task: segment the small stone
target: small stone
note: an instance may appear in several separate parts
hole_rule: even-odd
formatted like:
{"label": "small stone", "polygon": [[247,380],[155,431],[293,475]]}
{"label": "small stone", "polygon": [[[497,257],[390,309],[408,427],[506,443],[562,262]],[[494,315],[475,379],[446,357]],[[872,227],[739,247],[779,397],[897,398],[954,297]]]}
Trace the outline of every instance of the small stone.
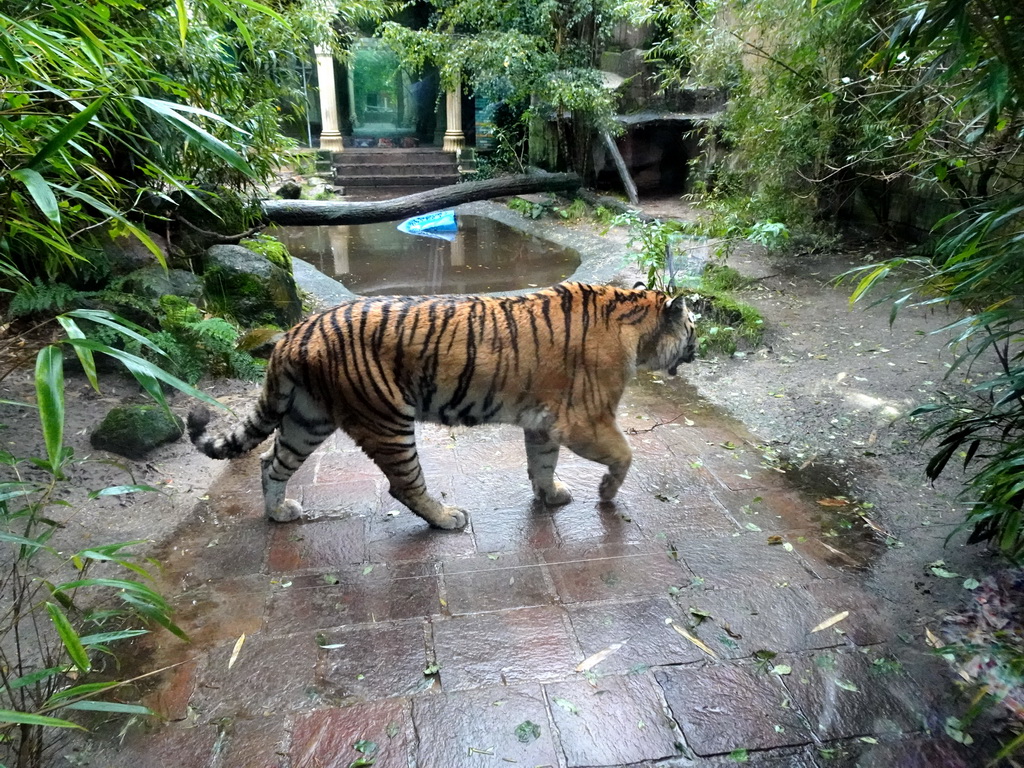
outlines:
{"label": "small stone", "polygon": [[159,406],[132,405],[115,407],[107,415],[89,438],[93,447],[120,455],[130,459],[140,459],[158,446],[174,441],[180,438],[184,432],[184,425],[181,419]]}

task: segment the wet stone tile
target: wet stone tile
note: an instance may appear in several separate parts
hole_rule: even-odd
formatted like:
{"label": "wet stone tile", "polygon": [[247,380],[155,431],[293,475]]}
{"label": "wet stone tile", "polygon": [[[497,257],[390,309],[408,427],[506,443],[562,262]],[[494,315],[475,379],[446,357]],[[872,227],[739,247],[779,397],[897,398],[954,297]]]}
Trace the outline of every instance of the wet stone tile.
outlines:
{"label": "wet stone tile", "polygon": [[325,516],[351,515],[356,516],[366,516],[379,512],[382,506],[381,489],[382,480],[372,477],[360,477],[340,482],[320,482],[301,486],[301,500],[304,517],[314,519]]}
{"label": "wet stone tile", "polygon": [[345,443],[330,450],[320,449],[317,453],[318,460],[313,478],[313,484],[328,485],[347,482],[361,482],[367,480],[377,481],[384,478],[381,471],[371,459],[364,453],[344,434],[338,433],[337,442]]}
{"label": "wet stone tile", "polygon": [[680,617],[677,606],[668,598],[661,597],[633,602],[580,603],[567,607],[573,629],[583,653],[582,661],[617,644],[621,646],[592,668],[599,675],[643,670],[654,666],[695,662],[705,658],[701,651],[678,634],[665,620],[669,618],[679,621]]}
{"label": "wet stone tile", "polygon": [[361,517],[347,517],[292,523],[276,526],[271,538],[268,568],[272,573],[278,573],[319,568],[328,568],[363,562],[365,558],[365,545],[364,536],[365,520]]}
{"label": "wet stone tile", "polygon": [[219,756],[215,747],[219,735],[217,726],[182,727],[178,725],[159,726],[154,730],[129,729],[127,738],[122,739],[114,732],[100,741],[98,732],[92,737],[97,739],[95,747],[83,752],[83,765],[101,765],[105,768],[165,768],[170,765],[182,768],[211,768],[218,763]]}
{"label": "wet stone tile", "polygon": [[320,573],[289,577],[290,587],[276,590],[271,599],[268,608],[268,626],[291,631],[323,629],[342,625],[423,617],[441,611],[435,567],[426,563],[397,563],[392,565],[378,564],[334,569]]}
{"label": "wet stone tile", "polygon": [[681,727],[690,748],[699,755],[712,755],[732,752],[736,749],[760,749],[807,744],[812,740],[798,713],[787,705],[788,696],[775,677],[757,671],[751,666],[721,665],[701,668],[673,668],[657,670],[656,677],[664,692],[672,714]]}
{"label": "wet stone tile", "polygon": [[798,587],[778,587],[762,585],[739,590],[709,590],[701,592],[688,592],[679,596],[679,602],[694,633],[723,658],[748,658],[761,649],[779,653],[844,646],[848,643],[844,636],[831,631],[810,632],[812,628],[833,613],[822,617],[810,597]]}
{"label": "wet stone tile", "polygon": [[445,561],[443,568],[447,608],[453,615],[552,604],[556,599],[555,592],[545,571],[546,567],[537,555],[513,553],[504,555],[496,554]]}
{"label": "wet stone tile", "polygon": [[644,533],[631,515],[631,509],[626,492],[621,492],[615,501],[594,503],[591,499],[575,500],[567,505],[552,510],[552,518],[560,541],[564,543],[602,542],[607,543],[642,541],[645,537]]}
{"label": "wet stone tile", "polygon": [[232,667],[228,668],[235,641],[220,644],[209,653],[200,671],[193,706],[199,713],[201,723],[224,717],[250,717],[276,715],[305,710],[316,697],[313,687],[315,658],[317,648],[312,635],[272,636],[257,634],[246,638]]}
{"label": "wet stone tile", "polygon": [[794,703],[805,715],[819,737],[826,740],[843,738],[912,732],[922,727],[921,698],[916,684],[907,676],[897,673],[880,673],[871,656],[854,651],[846,652],[819,652],[809,657],[794,658],[791,663],[793,673],[785,677],[785,684],[792,696]]}
{"label": "wet stone tile", "polygon": [[433,623],[434,648],[444,691],[456,690],[490,685],[552,680],[571,675],[577,662],[577,654],[564,611],[555,607],[535,607],[491,613],[464,615]]}
{"label": "wet stone tile", "polygon": [[259,632],[263,627],[266,606],[271,594],[271,586],[265,576],[257,575],[240,578],[221,580],[207,583],[176,596],[170,601],[175,612],[174,620],[188,635],[194,647],[202,648],[234,640],[243,633],[249,635]]}
{"label": "wet stone tile", "polygon": [[896,629],[877,607],[883,602],[882,598],[853,583],[836,579],[830,579],[806,583],[798,589],[806,595],[812,607],[813,626],[843,611],[849,612],[849,617],[830,628],[816,634],[841,632],[844,637],[858,646],[874,645],[893,639],[897,634]]}
{"label": "wet stone tile", "polygon": [[433,684],[433,679],[423,674],[428,665],[424,637],[424,624],[421,620],[400,621],[342,628],[316,633],[317,642],[322,645],[316,665],[316,690],[323,700],[336,705],[406,695],[426,690]]}
{"label": "wet stone tile", "polygon": [[789,551],[780,546],[769,545],[765,533],[751,532],[736,536],[691,538],[681,537],[669,543],[677,549],[679,556],[696,576],[702,578],[706,589],[745,588],[758,585],[781,585],[806,583],[817,578],[797,551]]}
{"label": "wet stone tile", "polygon": [[413,718],[419,739],[415,764],[420,768],[477,768],[488,765],[557,766],[559,762],[546,709],[544,695],[539,686],[497,686],[468,691],[449,692],[434,696],[418,697],[413,700]]}
{"label": "wet stone tile", "polygon": [[[297,718],[292,731],[291,748],[291,768],[348,768],[360,759],[371,760],[374,768],[407,768],[415,741],[409,704],[406,700],[393,699],[378,702],[312,711]],[[354,746],[361,742],[366,751],[358,751]]]}
{"label": "wet stone tile", "polygon": [[534,551],[557,546],[558,540],[553,517],[559,513],[557,508],[550,509],[541,504],[532,501],[527,504],[517,505],[476,507],[470,511],[472,530],[477,552],[486,553],[512,552],[518,549]]}
{"label": "wet stone tile", "polygon": [[684,753],[681,736],[674,722],[666,713],[660,690],[649,673],[632,675],[600,678],[594,687],[584,680],[550,684],[544,687],[568,766],[616,766],[676,756]]}
{"label": "wet stone tile", "polygon": [[165,721],[181,721],[188,717],[188,707],[196,687],[199,664],[195,659],[163,671],[153,683],[154,688],[143,697],[142,704],[148,707]]}
{"label": "wet stone tile", "polygon": [[288,765],[288,749],[291,738],[289,732],[290,720],[276,716],[266,716],[249,719],[232,719],[226,722],[223,733],[224,737],[221,747],[223,754],[217,768],[283,768]]}
{"label": "wet stone tile", "polygon": [[386,514],[372,516],[367,522],[367,557],[372,562],[429,561],[435,562],[447,558],[475,554],[475,543],[471,532],[472,516],[468,528],[460,530],[444,530],[433,528],[426,522],[404,507],[394,502]]}
{"label": "wet stone tile", "polygon": [[543,552],[543,557],[548,563],[560,599],[566,603],[635,598],[665,594],[670,587],[690,583],[692,575],[680,560],[672,558],[667,548],[656,544],[616,544],[571,546]]}
{"label": "wet stone tile", "polygon": [[695,534],[725,536],[739,531],[739,526],[713,497],[694,499],[656,494],[650,494],[630,502],[629,514],[640,527],[647,539],[677,538]]}
{"label": "wet stone tile", "polygon": [[722,487],[731,491],[742,491],[770,489],[780,486],[782,481],[777,473],[765,467],[761,453],[753,448],[738,447],[734,450],[700,454],[704,469],[711,474]]}

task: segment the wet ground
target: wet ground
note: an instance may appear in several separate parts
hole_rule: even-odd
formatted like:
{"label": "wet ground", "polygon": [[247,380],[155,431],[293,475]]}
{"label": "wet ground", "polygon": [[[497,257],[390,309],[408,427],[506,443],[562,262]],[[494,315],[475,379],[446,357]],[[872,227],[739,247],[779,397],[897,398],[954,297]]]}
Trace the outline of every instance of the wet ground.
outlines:
{"label": "wet ground", "polygon": [[955,519],[951,502],[923,485],[908,428],[893,428],[884,406],[904,408],[914,380],[941,376],[940,342],[911,334],[905,348],[873,343],[862,360],[862,344],[886,324],[887,313],[853,324],[848,346],[818,350],[811,330],[844,303],[810,273],[774,274],[769,264],[758,285],[773,337],[746,358],[700,362],[683,373],[720,404],[713,405],[685,380],[645,374],[627,391],[619,416],[635,452],[634,465],[614,505],[596,502],[601,468],[563,451],[557,475],[575,490],[572,504],[554,511],[532,504],[521,431],[509,427],[419,428],[421,455],[434,491],[470,511],[470,525],[459,533],[433,530],[388,497],[380,472],[341,434],[309,460],[290,485],[313,519],[283,526],[263,520],[256,455],[223,466],[172,448],[174,458],[153,463],[191,502],[178,518],[137,505],[122,511],[124,538],[148,527],[164,570],[160,580],[192,642],[159,634],[137,648],[130,670],[165,669],[122,695],[158,710],[161,721],[97,724],[93,739],[61,748],[54,764],[87,766],[326,767],[472,768],[509,765],[570,767],[647,765],[785,768],[971,766],[980,763],[945,734],[946,718],[963,713],[945,667],[923,640],[959,583],[927,576],[926,563],[942,556],[962,572],[969,555],[941,546]]}

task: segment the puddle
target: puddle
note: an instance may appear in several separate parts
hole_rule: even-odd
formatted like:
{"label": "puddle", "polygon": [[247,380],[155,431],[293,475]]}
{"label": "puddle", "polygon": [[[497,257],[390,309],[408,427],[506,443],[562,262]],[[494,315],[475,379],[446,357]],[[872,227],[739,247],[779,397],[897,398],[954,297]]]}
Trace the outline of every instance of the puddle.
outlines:
{"label": "puddle", "polygon": [[417,295],[496,292],[547,286],[569,278],[581,262],[576,251],[527,234],[491,218],[473,215],[459,215],[459,232],[453,241],[407,234],[398,230],[394,222],[359,225],[273,228],[272,233],[285,243],[292,255],[310,263],[323,273],[334,277],[354,293],[365,295]]}

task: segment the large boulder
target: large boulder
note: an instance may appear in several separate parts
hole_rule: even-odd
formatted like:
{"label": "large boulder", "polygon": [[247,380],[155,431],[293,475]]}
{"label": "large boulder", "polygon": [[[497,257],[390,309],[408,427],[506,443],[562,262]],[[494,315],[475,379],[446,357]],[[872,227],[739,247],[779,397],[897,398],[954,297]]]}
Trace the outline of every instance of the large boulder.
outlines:
{"label": "large boulder", "polygon": [[272,325],[286,328],[298,322],[303,312],[295,281],[291,272],[262,255],[240,245],[213,245],[205,251],[203,279],[207,301],[218,313],[232,316],[243,326],[252,327]]}
{"label": "large boulder", "polygon": [[[104,260],[109,266],[111,274],[115,276],[125,275],[141,268],[158,265],[158,260],[152,251],[139,239],[134,234],[128,233],[113,237],[108,233],[103,233],[96,244],[100,251]],[[167,241],[158,234],[151,232],[146,232],[148,236],[162,253],[166,262],[168,252]]]}
{"label": "large boulder", "polygon": [[184,432],[184,425],[181,419],[159,406],[136,405],[114,407],[90,436],[90,442],[94,448],[111,452],[135,460],[141,459],[158,446],[178,440]]}

